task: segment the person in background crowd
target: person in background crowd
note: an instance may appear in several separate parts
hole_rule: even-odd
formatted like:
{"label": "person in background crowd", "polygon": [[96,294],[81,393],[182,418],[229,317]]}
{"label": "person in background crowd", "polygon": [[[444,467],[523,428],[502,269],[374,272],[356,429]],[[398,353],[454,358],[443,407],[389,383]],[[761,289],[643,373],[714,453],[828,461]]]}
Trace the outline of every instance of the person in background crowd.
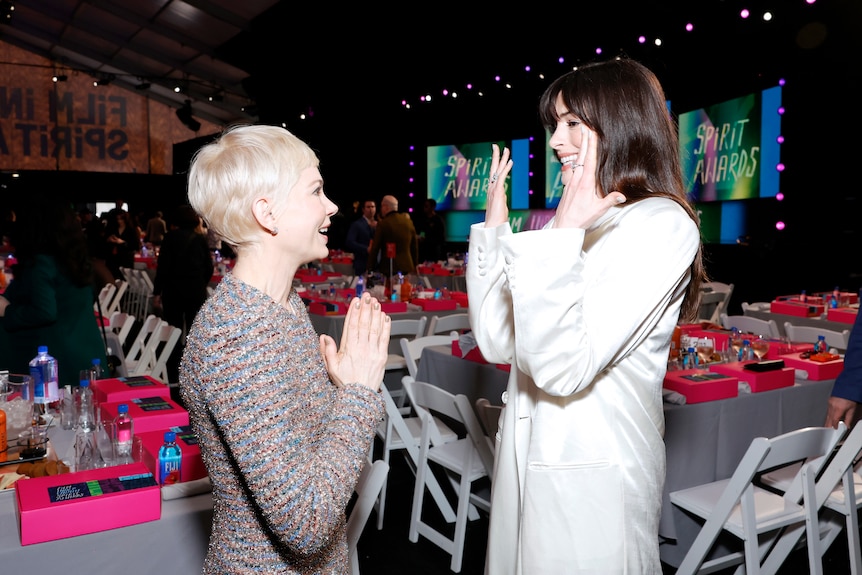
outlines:
{"label": "person in background crowd", "polygon": [[385,408],[379,390],[386,362],[391,322],[376,300],[366,294],[350,303],[339,349],[329,335],[316,335],[303,302],[292,286],[298,267],[328,255],[326,231],[338,207],[325,195],[316,155],[309,146],[281,127],[235,126],[197,152],[189,169],[188,196],[192,206],[222,238],[236,248],[236,262],[198,313],[189,334],[180,372],[180,389],[212,483],[214,514],[209,546],[203,569],[204,574],[287,573],[350,573],[345,513]]}
{"label": "person in background crowd", "polygon": [[847,349],[844,355],[844,365],[843,369],[836,379],[828,402],[825,426],[830,427],[836,427],[842,420],[850,430],[862,414],[856,412],[858,404],[862,401],[862,326],[862,314],[857,314],[850,336]]}
{"label": "person in background crowd", "polygon": [[170,382],[179,381],[179,364],[186,335],[196,315],[208,296],[207,288],[212,278],[214,266],[206,235],[199,232],[201,219],[191,206],[184,205],[178,207],[172,219],[175,229],[167,233],[161,246],[153,286],[153,307],[168,324],[181,328],[183,334],[179,345],[175,346],[167,365]]}
{"label": "person in background crowd", "polygon": [[112,210],[113,222],[109,219],[106,234],[106,264],[115,279],[119,278],[126,279],[121,272],[122,267],[133,268],[135,253],[141,249],[141,237],[139,228],[135,225],[129,213],[123,210]]}
{"label": "person in background crowd", "polygon": [[508,149],[493,148],[485,221],[471,226],[467,283],[470,296],[470,322],[482,353],[489,362],[512,365],[498,436],[487,549],[487,573],[529,575],[540,573],[661,573],[658,528],[665,475],[664,421],[661,391],[671,338],[679,318],[694,319],[703,272],[698,218],[688,201],[682,181],[676,128],[667,111],[665,95],[655,75],[633,60],[619,59],[581,66],[553,81],[540,99],[540,115],[551,134],[549,142],[562,165],[563,194],[553,219],[541,230],[513,233],[509,224],[505,181],[512,167]]}
{"label": "person in background crowd", "polygon": [[163,217],[163,211],[156,211],[154,216],[148,220],[146,230],[146,241],[150,243],[154,246],[160,246],[167,232],[167,224]]}
{"label": "person in background crowd", "polygon": [[420,261],[427,261],[434,262],[446,259],[445,240],[445,222],[442,217],[436,210],[437,202],[432,198],[427,198],[423,205],[424,216],[418,238],[419,242],[419,247]]}
{"label": "person in background crowd", "polygon": [[14,267],[14,278],[0,298],[0,366],[12,373],[29,373],[29,362],[36,356],[39,345],[47,345],[49,354],[58,359],[59,385],[79,385],[79,370],[89,368],[93,359],[99,358],[103,366],[107,364],[105,343],[94,313],[93,270],[79,216],[71,205],[52,198],[28,194],[17,209],[19,225],[14,229],[12,238],[17,263]]}
{"label": "person in background crowd", "polygon": [[362,214],[351,223],[346,235],[345,248],[354,254],[353,264],[355,276],[366,273],[368,266],[368,261],[371,244],[377,224],[376,216],[376,205],[374,201],[369,199],[362,202]]}
{"label": "person in background crowd", "polygon": [[10,253],[13,249],[11,242],[11,237],[16,220],[16,214],[14,209],[8,206],[4,206],[0,212],[0,253],[5,254]]}
{"label": "person in background crowd", "polygon": [[94,288],[97,292],[107,284],[114,282],[115,278],[107,266],[106,259],[107,255],[105,231],[105,226],[102,220],[96,216],[94,212],[88,208],[84,207],[79,212],[81,224],[87,243],[87,247],[93,267],[94,279]]}
{"label": "person in background crowd", "polygon": [[[412,219],[406,214],[398,213],[398,201],[393,195],[387,195],[382,198],[380,205],[380,220],[376,227],[369,255],[369,268],[378,270],[387,276],[400,272],[404,274],[416,274],[416,265],[418,261],[418,237]],[[394,257],[389,255],[394,248]]]}

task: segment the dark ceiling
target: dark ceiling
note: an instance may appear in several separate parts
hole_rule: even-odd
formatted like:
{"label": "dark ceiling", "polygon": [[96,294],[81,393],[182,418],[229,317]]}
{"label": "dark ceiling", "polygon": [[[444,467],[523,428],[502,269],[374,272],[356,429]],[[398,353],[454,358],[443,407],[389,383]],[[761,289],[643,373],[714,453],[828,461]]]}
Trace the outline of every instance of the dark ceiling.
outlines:
{"label": "dark ceiling", "polygon": [[[624,53],[644,62],[657,72],[675,111],[685,111],[735,97],[788,80],[785,97],[800,112],[786,121],[811,124],[813,118],[835,117],[829,129],[837,129],[845,115],[841,102],[855,102],[851,86],[859,83],[862,4],[859,0],[775,0],[617,1],[476,6],[472,3],[433,3],[392,5],[347,3],[342,5],[261,0],[0,0],[0,7],[16,7],[6,25],[0,26],[0,39],[38,53],[65,67],[99,76],[108,74],[129,89],[148,81],[150,96],[177,107],[190,98],[194,116],[223,124],[238,122],[284,123],[320,151],[328,183],[337,181],[342,194],[378,196],[403,183],[404,152],[408,146],[541,135],[534,104],[548,82],[574,65],[596,57],[596,47],[603,47],[603,57]],[[769,8],[775,19],[764,23],[759,16]],[[739,15],[743,7],[751,8],[752,16],[744,21]],[[185,93],[172,91],[177,82],[185,85]],[[431,104],[418,101],[423,94],[432,95]],[[443,95],[443,89],[458,92],[458,98]],[[683,29],[688,21],[695,25],[692,34]]]}

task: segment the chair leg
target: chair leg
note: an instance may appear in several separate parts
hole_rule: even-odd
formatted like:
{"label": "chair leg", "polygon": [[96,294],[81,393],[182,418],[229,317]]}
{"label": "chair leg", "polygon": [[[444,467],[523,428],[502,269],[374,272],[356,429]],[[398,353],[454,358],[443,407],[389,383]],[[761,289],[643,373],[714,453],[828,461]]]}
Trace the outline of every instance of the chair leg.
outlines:
{"label": "chair leg", "polygon": [[460,572],[462,565],[465,539],[469,508],[472,507],[470,500],[471,483],[466,476],[462,476],[458,492],[458,500],[456,524],[452,542],[453,544],[452,557],[450,565],[450,569],[456,573]]}
{"label": "chair leg", "polygon": [[[425,487],[426,475],[428,472],[427,463],[427,459],[423,459],[425,463],[417,466],[410,520],[408,536],[409,541],[416,543],[418,540],[418,526],[421,520],[421,513],[423,504]],[[424,458],[424,453],[419,456]]]}

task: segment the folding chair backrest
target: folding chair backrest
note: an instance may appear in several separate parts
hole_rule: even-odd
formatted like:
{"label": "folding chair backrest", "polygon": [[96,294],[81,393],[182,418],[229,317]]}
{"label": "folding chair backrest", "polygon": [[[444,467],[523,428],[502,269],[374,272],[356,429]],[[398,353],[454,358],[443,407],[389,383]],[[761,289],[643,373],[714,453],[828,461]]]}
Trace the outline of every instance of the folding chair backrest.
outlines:
{"label": "folding chair backrest", "polygon": [[456,331],[447,335],[427,335],[410,340],[406,338],[401,338],[400,342],[403,355],[405,359],[409,376],[416,378],[418,371],[418,362],[421,356],[422,351],[425,347],[439,345],[451,345],[453,339],[458,337]]}

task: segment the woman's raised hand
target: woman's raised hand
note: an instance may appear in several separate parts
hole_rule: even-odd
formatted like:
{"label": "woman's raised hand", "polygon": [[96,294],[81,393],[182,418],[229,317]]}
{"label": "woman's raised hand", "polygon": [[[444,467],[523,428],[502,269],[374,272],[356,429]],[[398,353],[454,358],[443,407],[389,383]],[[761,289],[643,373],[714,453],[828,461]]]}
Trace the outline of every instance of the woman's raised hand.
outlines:
{"label": "woman's raised hand", "polygon": [[337,347],[333,338],[325,334],[320,335],[320,349],[331,380],[337,386],[356,382],[378,391],[382,382],[388,355],[391,321],[388,315],[382,311],[380,303],[366,292],[359,298],[355,298],[351,303],[346,314],[340,349]]}
{"label": "woman's raised hand", "polygon": [[497,144],[492,144],[492,158],[487,195],[485,226],[489,228],[498,226],[507,222],[508,218],[507,196],[505,190],[505,182],[514,162],[510,158],[510,152],[508,148],[503,148],[502,158]]}
{"label": "woman's raised hand", "polygon": [[578,155],[578,164],[574,164],[572,168],[572,174],[565,187],[554,217],[554,227],[559,228],[570,227],[586,229],[596,221],[613,206],[625,202],[625,196],[617,191],[612,191],[603,197],[596,182],[597,160],[597,135],[582,123],[580,126],[582,134],[580,151]]}

